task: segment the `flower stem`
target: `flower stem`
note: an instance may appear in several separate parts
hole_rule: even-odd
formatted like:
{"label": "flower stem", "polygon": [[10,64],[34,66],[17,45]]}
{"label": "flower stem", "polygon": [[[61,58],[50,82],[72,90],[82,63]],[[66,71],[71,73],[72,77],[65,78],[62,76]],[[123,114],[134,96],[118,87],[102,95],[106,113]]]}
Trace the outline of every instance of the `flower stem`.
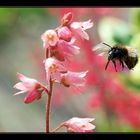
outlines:
{"label": "flower stem", "polygon": [[45,53],[45,57],[47,60],[49,53],[49,51],[47,47]]}
{"label": "flower stem", "polygon": [[53,83],[50,77],[50,88],[47,100],[46,105],[46,132],[49,133],[49,121],[50,111],[51,99],[53,86]]}
{"label": "flower stem", "polygon": [[47,88],[47,86],[46,88],[43,84],[39,83],[41,86],[42,88],[43,86],[44,90],[48,95],[49,93],[49,92]]}
{"label": "flower stem", "polygon": [[55,132],[63,126],[64,126],[64,123],[61,123],[60,125],[51,131],[51,132]]}

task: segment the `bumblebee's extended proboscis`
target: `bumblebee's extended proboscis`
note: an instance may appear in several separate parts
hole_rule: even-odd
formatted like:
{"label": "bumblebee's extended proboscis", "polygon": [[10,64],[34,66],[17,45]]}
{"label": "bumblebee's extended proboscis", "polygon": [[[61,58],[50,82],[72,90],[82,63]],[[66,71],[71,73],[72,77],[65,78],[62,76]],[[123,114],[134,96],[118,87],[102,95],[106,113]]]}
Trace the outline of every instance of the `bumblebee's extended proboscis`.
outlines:
{"label": "bumblebee's extended proboscis", "polygon": [[137,63],[138,61],[138,57],[136,49],[135,49],[131,47],[127,47],[129,46],[119,44],[112,46],[109,45],[105,43],[101,43],[99,44],[94,47],[93,48],[93,52],[94,50],[97,54],[106,56],[108,59],[108,61],[105,67],[105,71],[106,70],[111,60],[113,62],[115,69],[117,72],[116,65],[116,61],[119,61],[123,71],[125,64],[129,70],[133,69]]}

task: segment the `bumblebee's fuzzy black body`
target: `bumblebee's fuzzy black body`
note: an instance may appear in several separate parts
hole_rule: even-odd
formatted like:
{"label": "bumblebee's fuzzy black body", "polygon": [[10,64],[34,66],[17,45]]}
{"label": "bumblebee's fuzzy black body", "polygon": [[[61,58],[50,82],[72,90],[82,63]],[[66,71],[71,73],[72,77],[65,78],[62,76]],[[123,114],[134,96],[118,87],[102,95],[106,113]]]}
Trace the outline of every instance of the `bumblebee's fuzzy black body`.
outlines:
{"label": "bumblebee's fuzzy black body", "polygon": [[130,47],[128,47],[124,45],[119,44],[112,46],[109,45],[105,43],[101,43],[97,45],[93,48],[93,51],[95,51],[99,54],[102,54],[107,56],[108,60],[107,65],[106,63],[105,70],[106,70],[111,60],[113,62],[115,69],[117,72],[116,65],[116,61],[119,61],[122,68],[123,69],[125,65],[127,66],[129,70],[133,69],[138,62],[138,56],[135,49]]}
{"label": "bumblebee's fuzzy black body", "polygon": [[106,70],[110,61],[110,59],[113,63],[116,71],[117,71],[116,66],[116,60],[120,60],[119,61],[122,67],[123,70],[124,66],[124,62],[126,64],[129,69],[133,69],[136,64],[137,64],[138,60],[137,54],[135,57],[133,57],[129,56],[129,54],[128,50],[125,46],[121,45],[116,45],[112,47],[111,48],[108,53],[108,61],[105,67],[105,71]]}
{"label": "bumblebee's fuzzy black body", "polygon": [[138,57],[130,57],[130,56],[126,58],[125,63],[129,69],[131,69],[135,67],[135,66],[138,62]]}

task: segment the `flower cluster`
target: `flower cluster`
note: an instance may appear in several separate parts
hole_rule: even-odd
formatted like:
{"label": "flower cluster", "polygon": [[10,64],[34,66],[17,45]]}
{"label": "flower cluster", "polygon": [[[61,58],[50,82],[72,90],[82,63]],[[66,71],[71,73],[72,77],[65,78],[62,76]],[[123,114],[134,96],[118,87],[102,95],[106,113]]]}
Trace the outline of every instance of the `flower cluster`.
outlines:
{"label": "flower cluster", "polygon": [[46,49],[47,56],[45,61],[45,67],[47,75],[47,80],[49,85],[50,78],[52,78],[54,82],[60,83],[66,87],[77,87],[84,86],[85,82],[84,76],[85,77],[88,71],[82,72],[73,72],[68,70],[66,64],[70,57],[75,55],[79,53],[80,52],[80,48],[74,44],[76,39],[75,34],[78,34],[81,38],[85,39],[89,39],[89,37],[85,30],[92,27],[94,25],[93,24],[90,20],[83,22],[72,22],[72,15],[71,13],[67,13],[62,19],[61,22],[61,24],[58,28],[45,31],[42,35],[41,37],[43,41],[43,45],[44,49]]}
{"label": "flower cluster", "polygon": [[[25,76],[23,74],[17,73],[17,78],[22,81],[16,84],[15,84],[14,88],[21,90],[21,91],[13,95],[16,95],[27,92],[27,94],[24,99],[25,104],[26,103],[31,103],[35,100],[36,100],[40,99],[43,93],[46,92],[48,96],[46,106],[46,132],[49,132],[49,114],[51,97],[54,83],[58,83],[68,88],[70,87],[75,88],[80,88],[85,86],[85,82],[86,82],[85,78],[88,72],[88,71],[77,72],[71,71],[68,69],[67,65],[71,57],[78,54],[80,52],[80,48],[76,45],[75,46],[75,42],[77,39],[77,35],[80,39],[85,40],[89,40],[89,37],[86,31],[85,31],[93,26],[93,24],[90,20],[82,22],[73,22],[72,20],[73,16],[72,13],[66,13],[61,20],[61,25],[55,29],[51,29],[44,32],[41,36],[41,38],[43,42],[43,47],[45,51],[45,60],[43,61],[45,66],[46,76],[46,86],[45,86],[36,80]],[[93,125],[89,123],[95,119],[89,118],[73,118],[63,123],[63,125],[67,128],[69,132],[92,132],[92,130],[96,127]]]}

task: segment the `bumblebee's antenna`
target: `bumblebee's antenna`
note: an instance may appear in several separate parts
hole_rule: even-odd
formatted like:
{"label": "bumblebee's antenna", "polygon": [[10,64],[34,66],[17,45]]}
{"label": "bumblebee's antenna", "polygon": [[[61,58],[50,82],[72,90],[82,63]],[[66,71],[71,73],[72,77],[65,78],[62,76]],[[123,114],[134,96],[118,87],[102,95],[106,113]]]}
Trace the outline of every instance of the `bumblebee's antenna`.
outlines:
{"label": "bumblebee's antenna", "polygon": [[113,48],[111,46],[103,42],[103,44],[111,48]]}

